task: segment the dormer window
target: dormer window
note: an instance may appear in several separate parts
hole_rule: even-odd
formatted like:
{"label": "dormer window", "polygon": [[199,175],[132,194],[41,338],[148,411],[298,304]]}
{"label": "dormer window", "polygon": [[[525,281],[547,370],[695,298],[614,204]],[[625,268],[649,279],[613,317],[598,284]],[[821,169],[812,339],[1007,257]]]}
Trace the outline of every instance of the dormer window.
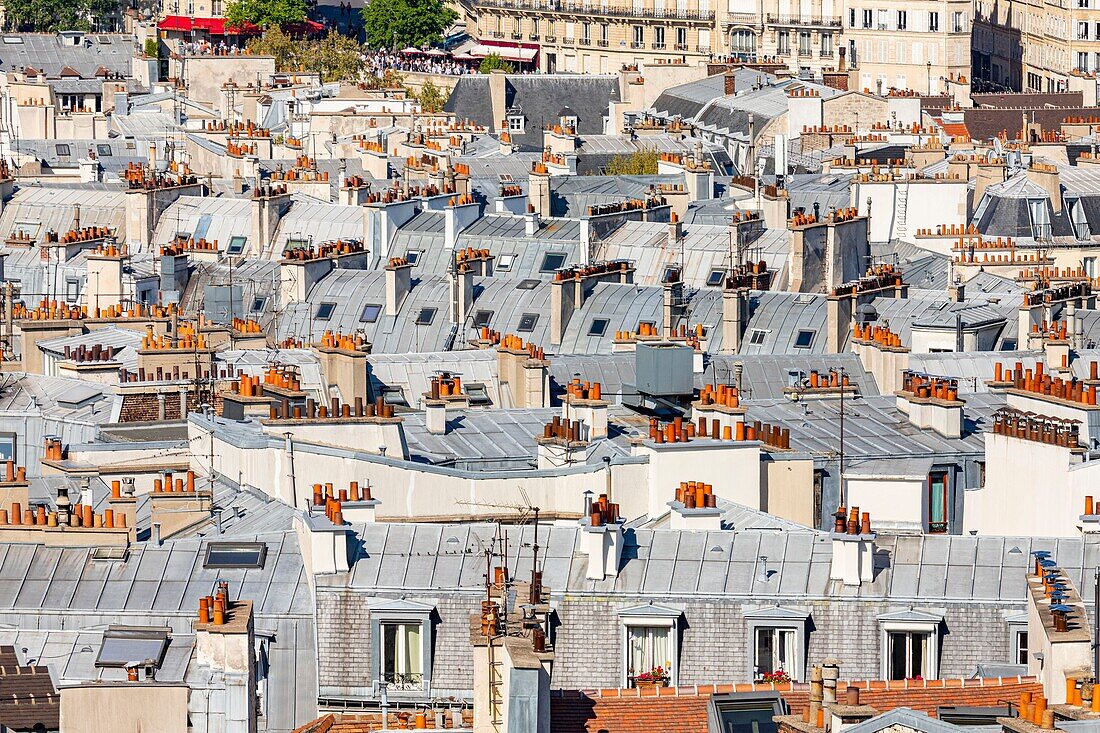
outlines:
{"label": "dormer window", "polygon": [[577,128],[578,120],[575,115],[567,115],[561,117],[561,124],[563,128],[569,128],[575,130]]}
{"label": "dormer window", "polygon": [[523,134],[525,130],[525,121],[523,116],[519,114],[509,114],[507,118],[508,128],[511,133]]}

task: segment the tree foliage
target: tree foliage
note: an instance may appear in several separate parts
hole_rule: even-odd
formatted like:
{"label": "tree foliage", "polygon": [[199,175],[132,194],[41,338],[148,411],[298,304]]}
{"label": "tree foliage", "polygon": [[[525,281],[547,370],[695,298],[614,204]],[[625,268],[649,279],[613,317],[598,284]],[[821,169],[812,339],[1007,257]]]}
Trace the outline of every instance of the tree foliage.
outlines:
{"label": "tree foliage", "polygon": [[618,176],[623,175],[650,175],[658,173],[658,153],[654,150],[645,149],[626,156],[614,156],[608,163],[604,172],[608,175]]}
{"label": "tree foliage", "polygon": [[147,38],[144,43],[144,53],[146,57],[153,58],[159,58],[159,44],[157,38]]}
{"label": "tree foliage", "polygon": [[225,13],[228,24],[233,25],[253,24],[262,27],[268,28],[301,22],[306,19],[307,11],[306,0],[235,0],[228,5]]}
{"label": "tree foliage", "polygon": [[429,79],[422,87],[420,92],[417,98],[420,103],[422,110],[429,113],[437,113],[441,111],[447,99],[447,95]]}
{"label": "tree foliage", "polygon": [[117,0],[5,0],[4,5],[5,23],[8,28],[18,31],[35,32],[56,32],[66,30],[92,31],[97,30],[112,30],[115,26],[114,19],[121,9]]}
{"label": "tree foliage", "polygon": [[506,61],[498,54],[492,53],[485,57],[482,61],[479,67],[480,72],[486,74],[498,70],[508,73],[514,73],[514,67],[510,62]]}
{"label": "tree foliage", "polygon": [[399,48],[410,46],[419,47],[441,43],[443,31],[458,17],[455,11],[445,5],[443,0],[370,0],[363,9],[362,13],[367,45],[376,49],[392,47]]}
{"label": "tree foliage", "polygon": [[323,82],[342,81],[356,82],[359,78],[363,67],[360,47],[355,40],[340,34],[333,33],[319,40],[293,38],[277,27],[269,27],[261,37],[251,39],[246,43],[250,53],[275,57],[276,70],[286,72],[310,71],[319,73]]}

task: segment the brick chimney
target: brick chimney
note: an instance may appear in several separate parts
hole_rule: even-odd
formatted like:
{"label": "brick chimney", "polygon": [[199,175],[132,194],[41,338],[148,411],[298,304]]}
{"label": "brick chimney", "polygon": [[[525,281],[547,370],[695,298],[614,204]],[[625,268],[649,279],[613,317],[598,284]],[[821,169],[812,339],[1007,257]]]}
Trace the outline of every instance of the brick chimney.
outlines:
{"label": "brick chimney", "polygon": [[723,74],[724,88],[724,94],[728,96],[736,94],[736,76],[734,72],[728,70]]}

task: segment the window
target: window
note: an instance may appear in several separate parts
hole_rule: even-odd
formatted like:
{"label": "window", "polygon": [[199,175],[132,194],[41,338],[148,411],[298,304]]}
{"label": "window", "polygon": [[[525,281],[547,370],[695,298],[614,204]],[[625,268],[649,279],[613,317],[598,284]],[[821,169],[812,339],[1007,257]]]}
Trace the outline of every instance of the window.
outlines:
{"label": "window", "polygon": [[261,542],[211,542],[207,544],[203,567],[207,569],[256,569],[263,568],[266,557],[267,545]]}
{"label": "window", "polygon": [[585,45],[591,45],[591,34],[590,36],[591,24],[588,22],[582,22],[581,39],[581,43]]}
{"label": "window", "polygon": [[[755,54],[756,48],[756,36],[753,31],[744,29],[733,30],[731,36],[730,47],[731,53],[739,55],[750,55]],[[677,45],[682,45],[678,38]]]}
{"label": "window", "polygon": [[856,10],[853,8],[849,10],[849,27],[854,28],[856,27]]}
{"label": "window", "polygon": [[411,265],[416,266],[422,254],[422,250],[408,250],[405,255],[406,261]]}
{"label": "window", "polygon": [[943,533],[948,531],[948,498],[949,494],[948,487],[948,475],[946,471],[934,471],[929,474],[928,481],[928,533]]}
{"label": "window", "polygon": [[367,304],[363,307],[359,321],[365,323],[373,323],[377,321],[381,311],[381,304]]}
{"label": "window", "polygon": [[588,336],[603,336],[606,332],[610,320],[606,318],[594,318],[591,322],[588,331]]}
{"label": "window", "polygon": [[382,659],[380,679],[397,690],[422,690],[424,681],[422,662],[423,652],[422,623],[382,623]]}
{"label": "window", "polygon": [[790,53],[790,41],[789,32],[784,30],[778,31],[778,42],[777,53],[780,55],[786,55]]}
{"label": "window", "polygon": [[540,285],[540,281],[535,279],[523,279],[516,285],[516,289],[528,290],[532,290]]}
{"label": "window", "polygon": [[496,262],[495,269],[502,271],[510,271],[515,261],[515,254],[503,254],[498,257]]}
{"label": "window", "polygon": [[15,433],[8,432],[0,433],[0,461],[17,461],[16,444],[16,437]]}
{"label": "window", "polygon": [[334,312],[336,305],[335,303],[326,302],[319,305],[316,311],[315,318],[318,320],[330,320]]}
{"label": "window", "polygon": [[907,26],[907,11],[903,10],[897,10],[897,30],[905,30]]}
{"label": "window", "polygon": [[958,11],[953,13],[952,18],[952,29],[954,33],[959,33],[963,32],[965,25],[964,12]]}
{"label": "window", "polygon": [[893,680],[916,679],[926,679],[930,678],[928,663],[931,650],[930,648],[931,634],[926,632],[888,631],[888,657],[889,661],[888,674],[888,679]]}
{"label": "window", "polygon": [[386,386],[382,388],[383,398],[386,404],[397,406],[408,407],[408,404],[401,387]]}
{"label": "window", "polygon": [[307,248],[309,245],[309,240],[304,238],[288,238],[284,246],[284,253],[297,249]]}
{"label": "window", "polygon": [[673,667],[670,638],[673,630],[670,626],[628,626],[627,631],[627,679],[629,687],[634,687],[636,678],[644,674],[653,674],[659,667],[661,675],[667,675]]}
{"label": "window", "polygon": [[56,144],[55,147],[56,155],[59,157],[67,157],[71,155],[70,145],[66,144]]}
{"label": "window", "polygon": [[798,331],[794,344],[794,348],[801,349],[807,349],[811,347],[814,341],[816,334],[816,332],[812,330],[803,329]]}
{"label": "window", "polygon": [[492,403],[487,393],[486,386],[482,383],[466,383],[464,386],[471,406],[490,406]]}
{"label": "window", "polygon": [[763,344],[768,332],[767,330],[759,329],[752,329],[749,338],[749,343],[756,345]]}
{"label": "window", "polygon": [[542,272],[553,272],[564,267],[567,257],[566,253],[547,253],[544,257],[540,270]]}
{"label": "window", "polygon": [[246,237],[237,235],[230,238],[226,251],[227,254],[232,255],[238,255],[243,252],[247,241]]}
{"label": "window", "polygon": [[430,325],[434,319],[437,309],[433,307],[425,307],[420,310],[413,324],[420,326]]}
{"label": "window", "polygon": [[656,26],[654,29],[654,45],[656,49],[663,49],[665,46],[665,28],[662,26]]}
{"label": "window", "polygon": [[252,314],[257,314],[262,313],[266,305],[267,300],[266,296],[256,296],[251,303],[249,311]]}
{"label": "window", "polygon": [[495,311],[487,310],[479,310],[475,312],[473,320],[473,325],[478,328],[482,328],[488,326]]}
{"label": "window", "polygon": [[96,147],[97,155],[102,158],[103,157],[113,157],[113,150],[111,146],[107,144],[97,144]]}
{"label": "window", "polygon": [[[676,43],[678,50],[686,50],[687,42],[687,29],[682,27],[676,27]],[[755,35],[752,35],[752,50],[755,51]]]}
{"label": "window", "polygon": [[831,57],[833,54],[833,37],[831,33],[821,33],[820,54],[823,57]]}
{"label": "window", "polygon": [[732,693],[721,695],[713,695],[709,703],[708,719],[717,721],[716,730],[727,731],[735,733],[776,733],[778,726],[773,719],[777,716],[789,714],[789,708],[777,693]]}
{"label": "window", "polygon": [[928,15],[928,28],[929,32],[939,32],[939,13],[936,11],[930,11]]}
{"label": "window", "polygon": [[713,287],[722,286],[725,274],[724,270],[712,270],[708,276],[705,285]]}
{"label": "window", "polygon": [[1028,662],[1028,632],[1026,627],[1022,629],[1010,627],[1012,629],[1013,643],[1013,660],[1015,664],[1026,665]]}
{"label": "window", "polygon": [[529,332],[533,331],[538,320],[539,316],[537,313],[526,313],[521,316],[517,329],[518,332]]}
{"label": "window", "polygon": [[804,57],[812,55],[812,37],[810,32],[806,31],[799,32],[799,55]]}
{"label": "window", "polygon": [[66,301],[70,303],[74,303],[79,299],[80,283],[78,279],[68,278],[66,281]]}
{"label": "window", "polygon": [[681,614],[680,610],[649,604],[619,610],[619,614],[623,629],[622,663],[623,667],[623,687],[634,687],[638,676],[645,674],[661,676],[659,683],[668,686],[677,685],[678,663],[678,624]]}
{"label": "window", "polygon": [[862,13],[862,28],[868,29],[872,27],[873,23],[873,11],[869,9],[865,9]]}
{"label": "window", "polygon": [[632,32],[633,44],[635,48],[640,48],[644,43],[644,27],[635,25],[637,26],[632,26]]}
{"label": "window", "polygon": [[125,667],[137,661],[140,667],[150,665],[159,669],[169,645],[169,629],[165,627],[137,627],[111,626],[104,632],[100,649],[95,662],[95,667]]}
{"label": "window", "polygon": [[762,679],[765,675],[781,671],[791,674],[795,661],[795,629],[767,628],[756,628],[754,651],[754,679]]}
{"label": "window", "polygon": [[507,119],[508,123],[508,127],[511,132],[519,133],[523,133],[525,120],[522,115],[509,115]]}

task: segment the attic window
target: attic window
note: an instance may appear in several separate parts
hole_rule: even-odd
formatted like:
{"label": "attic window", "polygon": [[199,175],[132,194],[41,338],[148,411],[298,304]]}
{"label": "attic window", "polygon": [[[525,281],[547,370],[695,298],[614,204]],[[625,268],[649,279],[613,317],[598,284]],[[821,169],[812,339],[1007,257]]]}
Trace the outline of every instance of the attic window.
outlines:
{"label": "attic window", "polygon": [[211,542],[207,544],[203,567],[207,569],[259,569],[264,567],[267,548],[266,544],[261,542]]}
{"label": "attic window", "polygon": [[169,628],[117,627],[111,626],[103,635],[102,644],[95,662],[95,667],[125,667],[133,665],[142,666],[150,664],[158,669],[163,661],[169,642]]}
{"label": "attic window", "polygon": [[813,330],[804,329],[798,331],[794,344],[794,348],[801,349],[807,349],[811,347],[817,332]]}
{"label": "attic window", "polygon": [[327,302],[319,304],[315,317],[318,320],[330,320],[333,314],[336,306],[336,303]]}
{"label": "attic window", "polygon": [[480,328],[487,327],[495,311],[487,310],[479,310],[474,313],[473,323],[475,327]]}
{"label": "attic window", "polygon": [[415,325],[422,326],[430,325],[434,319],[437,309],[432,307],[424,307],[419,312],[414,322]]}
{"label": "attic window", "polygon": [[407,401],[400,387],[386,386],[382,388],[383,398],[386,404],[398,406],[408,407]]}
{"label": "attic window", "polygon": [[720,269],[711,271],[707,278],[706,283],[707,286],[716,287],[722,285],[724,277],[724,271]]}
{"label": "attic window", "polygon": [[253,314],[262,313],[268,299],[264,296],[256,296],[253,300],[249,310]]}
{"label": "attic window", "polygon": [[496,262],[496,269],[500,271],[510,271],[515,259],[515,254],[505,254],[499,256]]}
{"label": "attic window", "polygon": [[758,329],[752,329],[750,333],[749,343],[752,344],[758,345],[763,343],[768,333],[768,330]]}
{"label": "attic window", "polygon": [[521,115],[508,115],[507,120],[509,132],[523,134],[525,130],[525,118]]}
{"label": "attic window", "polygon": [[238,255],[242,253],[248,238],[238,235],[230,238],[226,253],[230,255]]}
{"label": "attic window", "polygon": [[481,383],[467,383],[465,386],[469,401],[470,406],[488,406],[492,404],[488,396],[485,385]]}
{"label": "attic window", "polygon": [[111,146],[107,144],[97,144],[96,147],[97,155],[100,157],[113,157],[113,150]]}
{"label": "attic window", "polygon": [[56,155],[59,157],[67,157],[71,155],[70,145],[66,144],[56,144],[55,147]]}
{"label": "attic window", "polygon": [[102,398],[102,393],[98,389],[88,386],[78,386],[67,390],[64,394],[57,399],[57,404],[62,407],[70,409],[75,409],[83,407],[92,402]]}
{"label": "attic window", "polygon": [[522,332],[529,332],[533,331],[540,315],[536,313],[526,313],[522,315],[517,328],[517,331]]}
{"label": "attic window", "polygon": [[408,250],[405,255],[405,258],[410,265],[416,266],[422,254],[422,250]]}
{"label": "attic window", "polygon": [[606,318],[594,318],[591,322],[588,331],[588,336],[603,336],[606,332],[610,320]]}
{"label": "attic window", "polygon": [[381,311],[381,304],[366,304],[363,309],[360,316],[360,322],[367,323],[373,323],[377,321]]}
{"label": "attic window", "polygon": [[533,279],[525,279],[516,284],[516,289],[531,290],[535,289],[539,284],[539,280]]}
{"label": "attic window", "polygon": [[561,117],[561,123],[563,127],[576,129],[578,124],[578,120],[577,116],[573,115],[565,115]]}
{"label": "attic window", "polygon": [[540,271],[543,272],[553,272],[562,268],[565,264],[567,257],[566,253],[547,253],[544,257]]}

